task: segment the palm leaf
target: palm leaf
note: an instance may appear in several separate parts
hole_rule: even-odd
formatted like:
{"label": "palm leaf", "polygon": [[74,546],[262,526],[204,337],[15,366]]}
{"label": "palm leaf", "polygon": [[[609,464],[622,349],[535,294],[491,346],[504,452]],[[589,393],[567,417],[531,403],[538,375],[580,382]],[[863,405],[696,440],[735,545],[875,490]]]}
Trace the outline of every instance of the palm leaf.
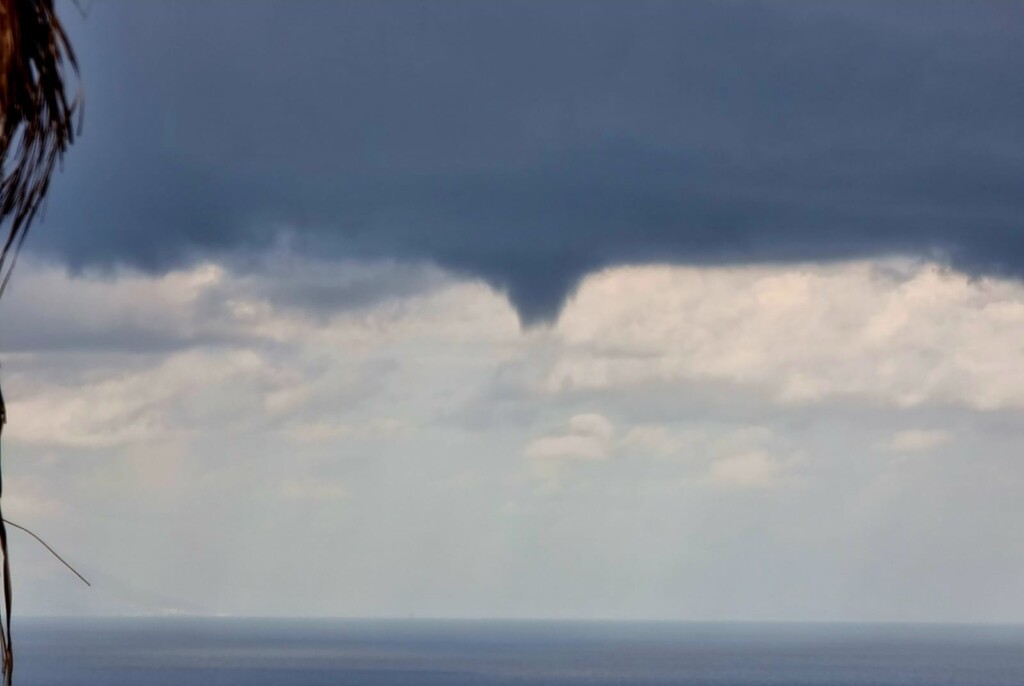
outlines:
{"label": "palm leaf", "polygon": [[56,14],[52,0],[0,0],[0,176],[0,221],[9,223],[7,235],[0,250],[0,296],[9,281],[15,258],[48,190],[52,173],[75,138],[74,119],[79,97],[69,98],[66,86],[68,67],[77,75],[77,62],[63,27]]}

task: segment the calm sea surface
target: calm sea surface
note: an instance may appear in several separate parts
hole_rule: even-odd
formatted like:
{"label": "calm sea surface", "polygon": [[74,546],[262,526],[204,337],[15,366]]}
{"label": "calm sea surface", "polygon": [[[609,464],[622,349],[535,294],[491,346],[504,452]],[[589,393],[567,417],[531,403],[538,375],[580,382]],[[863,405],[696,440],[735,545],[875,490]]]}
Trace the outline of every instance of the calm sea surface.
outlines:
{"label": "calm sea surface", "polygon": [[16,682],[19,686],[276,685],[301,686],[346,684],[372,686],[427,685],[536,686],[661,684],[723,686],[874,686],[1021,686],[1024,682],[1024,628],[945,626],[678,624],[387,621],[319,621],[206,619],[44,620],[21,619],[15,625],[17,657]]}

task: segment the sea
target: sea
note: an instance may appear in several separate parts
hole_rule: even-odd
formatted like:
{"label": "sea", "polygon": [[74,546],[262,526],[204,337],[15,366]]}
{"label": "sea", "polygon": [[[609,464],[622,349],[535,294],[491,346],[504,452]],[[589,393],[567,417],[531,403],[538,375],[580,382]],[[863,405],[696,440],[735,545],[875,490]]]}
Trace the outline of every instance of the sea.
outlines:
{"label": "sea", "polygon": [[194,618],[126,619],[15,619],[16,686],[262,686],[476,686],[663,685],[690,686],[1021,686],[1024,682],[1024,626],[569,622],[380,620],[305,620]]}

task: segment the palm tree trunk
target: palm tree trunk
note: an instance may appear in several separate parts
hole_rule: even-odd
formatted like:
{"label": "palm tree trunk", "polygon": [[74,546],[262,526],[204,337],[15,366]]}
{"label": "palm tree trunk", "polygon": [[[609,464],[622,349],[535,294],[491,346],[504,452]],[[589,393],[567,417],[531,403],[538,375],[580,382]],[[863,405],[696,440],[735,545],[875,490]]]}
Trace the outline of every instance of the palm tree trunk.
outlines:
{"label": "palm tree trunk", "polygon": [[[0,653],[3,659],[3,686],[10,686],[13,678],[13,649],[10,628],[12,593],[6,526],[3,520],[2,511],[2,452],[0,452],[0,551],[3,557],[3,579],[4,591],[5,623],[0,629]],[[3,398],[2,391],[0,391],[0,437],[2,437],[3,429],[6,423],[6,408]]]}

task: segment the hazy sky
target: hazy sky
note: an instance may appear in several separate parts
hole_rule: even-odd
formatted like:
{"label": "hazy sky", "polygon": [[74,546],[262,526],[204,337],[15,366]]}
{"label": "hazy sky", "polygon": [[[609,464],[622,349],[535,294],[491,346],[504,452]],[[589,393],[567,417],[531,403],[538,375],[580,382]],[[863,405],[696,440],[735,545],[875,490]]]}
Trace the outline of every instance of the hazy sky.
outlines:
{"label": "hazy sky", "polygon": [[0,346],[10,422],[5,437],[5,514],[42,534],[96,583],[86,590],[27,539],[13,535],[17,614],[206,612],[261,615],[561,617],[967,621],[1024,621],[1024,473],[1019,447],[1024,436],[1024,80],[1023,7],[1017,3],[345,2],[341,3],[94,3],[84,18],[65,5],[86,88],[85,126],[0,308]]}

